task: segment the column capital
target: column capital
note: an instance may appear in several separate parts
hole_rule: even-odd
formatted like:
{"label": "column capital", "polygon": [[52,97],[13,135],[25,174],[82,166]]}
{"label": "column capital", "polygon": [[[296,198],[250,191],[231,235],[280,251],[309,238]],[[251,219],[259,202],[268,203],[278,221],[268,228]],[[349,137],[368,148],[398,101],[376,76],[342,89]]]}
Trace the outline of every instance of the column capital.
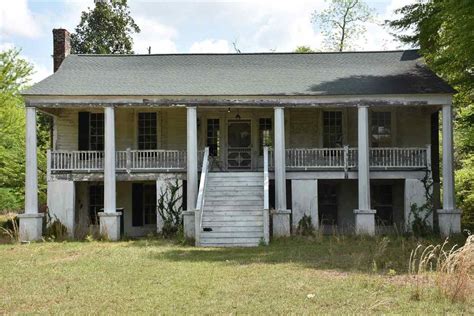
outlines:
{"label": "column capital", "polygon": [[364,104],[357,104],[357,108],[368,108],[371,106]]}
{"label": "column capital", "polygon": [[276,110],[277,109],[283,109],[283,111],[285,107],[280,105],[279,105],[272,107]]}
{"label": "column capital", "polygon": [[104,104],[103,107],[106,108],[110,108],[115,109],[116,105],[114,104]]}

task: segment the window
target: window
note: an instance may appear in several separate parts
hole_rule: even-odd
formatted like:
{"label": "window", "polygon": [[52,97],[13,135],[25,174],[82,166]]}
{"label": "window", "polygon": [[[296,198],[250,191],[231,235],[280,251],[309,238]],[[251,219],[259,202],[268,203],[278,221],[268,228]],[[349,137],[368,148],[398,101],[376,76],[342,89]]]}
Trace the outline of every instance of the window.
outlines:
{"label": "window", "polygon": [[392,189],[392,185],[372,185],[372,195],[371,193],[372,201],[372,207],[376,210],[375,219],[378,225],[386,226],[393,225],[393,210]]}
{"label": "window", "polygon": [[265,146],[272,147],[273,142],[272,139],[272,119],[270,118],[260,118],[259,121],[259,149],[260,155],[263,155],[263,147]]}
{"label": "window", "polygon": [[372,112],[371,114],[372,118],[371,121],[372,147],[390,147],[392,143],[391,138],[391,112]]}
{"label": "window", "polygon": [[132,186],[132,226],[152,225],[156,224],[156,209],[157,205],[156,186],[155,184],[150,184],[134,183]]}
{"label": "window", "polygon": [[337,190],[336,185],[332,184],[325,184],[321,183],[318,187],[319,212],[319,223],[322,225],[337,225]]}
{"label": "window", "polygon": [[207,145],[209,148],[209,152],[210,156],[217,157],[215,156],[220,156],[220,126],[219,119],[208,119],[207,122]]}
{"label": "window", "polygon": [[323,147],[327,148],[342,147],[342,140],[343,136],[342,131],[342,112],[338,111],[323,111]]}
{"label": "window", "polygon": [[92,185],[90,186],[89,187],[89,214],[90,224],[93,225],[97,225],[99,224],[99,220],[98,213],[103,209],[104,197],[104,186],[102,185]]}
{"label": "window", "polygon": [[157,149],[157,113],[150,112],[146,113],[138,113],[138,149],[140,150]]}
{"label": "window", "polygon": [[102,113],[91,113],[90,116],[90,149],[92,150],[103,151],[104,149],[104,114]]}

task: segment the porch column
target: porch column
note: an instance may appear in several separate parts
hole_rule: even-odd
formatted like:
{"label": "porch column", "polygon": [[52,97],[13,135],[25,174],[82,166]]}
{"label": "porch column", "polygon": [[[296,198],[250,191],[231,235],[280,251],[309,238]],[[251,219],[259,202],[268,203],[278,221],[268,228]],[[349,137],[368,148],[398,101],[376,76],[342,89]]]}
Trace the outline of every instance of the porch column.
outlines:
{"label": "porch column", "polygon": [[273,236],[277,237],[280,236],[290,236],[290,221],[289,219],[291,211],[287,209],[286,192],[286,176],[285,153],[285,132],[284,107],[275,107],[274,110],[274,153],[274,165],[276,210],[273,216]]}
{"label": "porch column", "polygon": [[355,216],[355,229],[357,234],[362,234],[375,235],[375,212],[377,211],[371,209],[370,194],[370,184],[369,141],[368,112],[368,106],[359,106],[358,109],[358,209],[354,210]]}
{"label": "porch column", "polygon": [[187,210],[194,210],[196,205],[198,185],[198,170],[197,159],[198,161],[197,152],[197,110],[195,106],[187,107]]}
{"label": "porch column", "polygon": [[115,158],[115,110],[113,106],[106,106],[104,109],[104,208],[103,212],[99,213],[100,219],[100,230],[102,235],[113,241],[120,239],[120,218],[121,212],[117,212],[116,205],[116,181]]}
{"label": "porch column", "polygon": [[42,224],[43,214],[38,213],[38,191],[37,168],[37,144],[36,121],[36,108],[32,107],[26,107],[26,147],[25,156],[26,160],[25,179],[25,213],[18,216],[20,220],[19,229],[20,241],[30,241],[39,240],[42,235]]}
{"label": "porch column", "polygon": [[443,236],[447,236],[453,233],[461,233],[461,211],[456,208],[454,188],[453,154],[453,129],[452,122],[453,118],[452,113],[452,106],[450,102],[449,104],[443,105],[442,111],[442,132],[443,136],[442,140],[443,146],[443,165],[442,170],[443,178],[442,182],[443,192],[443,209],[438,210],[438,215],[440,232]]}

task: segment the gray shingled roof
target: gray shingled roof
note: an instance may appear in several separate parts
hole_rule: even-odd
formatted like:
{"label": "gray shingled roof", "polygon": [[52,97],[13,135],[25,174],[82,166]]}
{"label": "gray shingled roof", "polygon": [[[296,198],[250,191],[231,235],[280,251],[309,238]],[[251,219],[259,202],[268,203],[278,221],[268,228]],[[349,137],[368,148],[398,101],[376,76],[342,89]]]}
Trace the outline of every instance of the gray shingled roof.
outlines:
{"label": "gray shingled roof", "polygon": [[316,53],[305,54],[287,53],[223,54],[125,55],[72,55],[67,57],[57,72],[26,91],[23,95],[61,95],[66,96],[99,95],[182,96],[223,95],[342,95],[444,93],[451,93],[455,91],[427,68],[415,50],[404,51],[372,52]]}

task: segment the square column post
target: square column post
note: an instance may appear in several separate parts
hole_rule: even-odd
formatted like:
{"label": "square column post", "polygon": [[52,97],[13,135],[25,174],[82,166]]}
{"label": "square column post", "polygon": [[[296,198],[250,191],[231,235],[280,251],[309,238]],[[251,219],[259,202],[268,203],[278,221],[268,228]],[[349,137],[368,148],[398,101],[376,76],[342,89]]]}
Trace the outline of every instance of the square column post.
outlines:
{"label": "square column post", "polygon": [[186,237],[192,237],[197,238],[196,234],[195,225],[200,222],[200,214],[195,214],[195,208],[197,199],[198,183],[198,167],[197,163],[198,159],[197,154],[197,110],[196,106],[188,106],[187,109],[187,179],[187,210],[183,212],[183,222]]}
{"label": "square column post", "polygon": [[285,151],[285,132],[284,107],[274,107],[274,120],[275,124],[274,133],[274,163],[276,210],[272,217],[273,223],[273,236],[277,237],[280,236],[290,236],[290,217],[291,211],[287,209],[286,190],[286,174]]}
{"label": "square column post", "polygon": [[452,122],[453,118],[452,111],[452,106],[450,102],[449,104],[443,105],[442,111],[442,132],[443,136],[442,140],[443,146],[443,165],[442,169],[443,179],[443,209],[439,210],[438,211],[439,226],[441,235],[447,236],[453,233],[461,233],[461,210],[456,209],[456,205],[454,187],[453,153],[453,129]]}
{"label": "square column post", "polygon": [[369,138],[368,115],[368,106],[359,106],[358,109],[358,209],[354,210],[355,216],[355,229],[357,234],[362,234],[375,235],[375,212],[377,211],[371,209],[370,192],[370,172],[369,149]]}
{"label": "square column post", "polygon": [[38,190],[37,167],[37,144],[36,121],[36,108],[32,107],[26,107],[26,153],[25,186],[25,213],[18,216],[20,220],[19,229],[19,233],[20,241],[33,241],[41,239],[42,233],[42,221],[44,214],[38,213]]}
{"label": "square column post", "polygon": [[115,147],[115,110],[113,106],[106,106],[104,109],[104,211],[99,213],[100,219],[100,232],[110,240],[115,241],[120,239],[120,218],[121,212],[117,212],[116,203],[116,192]]}

